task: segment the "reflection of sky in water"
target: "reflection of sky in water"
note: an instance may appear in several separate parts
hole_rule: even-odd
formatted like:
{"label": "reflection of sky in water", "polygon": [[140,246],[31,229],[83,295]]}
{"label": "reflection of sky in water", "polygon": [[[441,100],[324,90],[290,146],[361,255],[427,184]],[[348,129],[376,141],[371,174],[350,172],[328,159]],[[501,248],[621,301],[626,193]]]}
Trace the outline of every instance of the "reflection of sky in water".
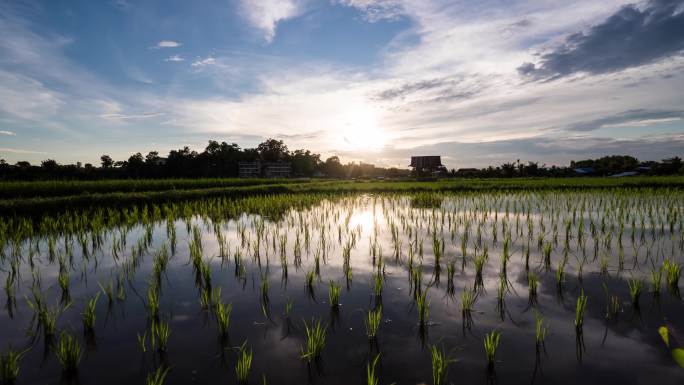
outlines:
{"label": "reflection of sky in water", "polygon": [[[582,286],[589,297],[584,332],[585,352],[578,363],[574,325],[574,305],[580,289],[577,274],[578,248],[571,249],[562,299],[556,290],[555,271],[561,251],[564,227],[559,224],[559,244],[554,251],[551,271],[544,271],[534,237],[530,257],[531,266],[541,278],[537,307],[550,327],[545,350],[535,372],[534,311],[528,305],[526,276],[521,254],[526,236],[513,235],[508,273],[511,289],[506,296],[506,311],[502,322],[496,298],[503,239],[499,222],[498,244],[493,245],[491,224],[495,211],[489,211],[482,235],[491,255],[484,271],[485,286],[476,303],[472,329],[464,330],[460,310],[460,292],[475,281],[472,259],[461,272],[460,235],[464,225],[457,220],[475,206],[465,198],[447,198],[441,206],[455,215],[451,219],[458,230],[452,242],[448,219],[443,223],[445,247],[439,284],[434,279],[434,258],[428,222],[441,224],[440,210],[412,207],[407,198],[374,201],[368,197],[322,202],[320,206],[298,213],[293,211],[277,222],[263,221],[265,239],[260,246],[261,266],[269,278],[269,320],[261,313],[260,272],[252,253],[259,217],[244,215],[237,221],[224,221],[219,227],[230,255],[223,262],[211,222],[195,217],[191,225],[201,228],[204,257],[211,259],[213,287],[222,287],[222,299],[233,304],[229,340],[221,345],[213,318],[201,310],[188,250],[189,239],[184,221],[177,221],[177,250],[163,279],[161,308],[172,329],[166,361],[172,368],[167,384],[234,382],[235,349],[245,341],[254,348],[253,382],[258,384],[263,373],[271,384],[298,384],[309,383],[344,384],[365,382],[365,365],[371,354],[363,323],[364,312],[373,305],[371,244],[375,239],[382,248],[387,275],[382,298],[384,318],[379,335],[381,383],[416,384],[431,380],[429,351],[421,341],[414,304],[411,299],[406,264],[409,242],[405,231],[412,226],[423,240],[423,284],[429,285],[430,321],[425,344],[442,344],[458,361],[451,366],[449,379],[455,383],[487,383],[482,336],[494,329],[502,331],[495,381],[504,384],[540,384],[608,383],[615,384],[681,384],[684,374],[672,362],[656,331],[664,323],[684,332],[684,313],[681,301],[663,291],[658,304],[648,293],[642,295],[639,315],[630,304],[626,278],[647,275],[650,267],[640,247],[638,265],[633,269],[634,249],[625,246],[625,270],[617,274],[617,256],[610,255],[610,277],[602,278],[598,260],[594,260],[592,239],[586,243],[590,258],[584,268]],[[95,346],[86,351],[80,371],[81,383],[119,384],[128,380],[139,384],[160,359],[152,353],[141,354],[135,336],[145,330],[147,324],[144,299],[153,258],[149,252],[127,290],[127,300],[107,309],[106,298],[99,299]],[[98,290],[97,282],[112,279],[145,229],[137,227],[128,232],[126,254],[116,261],[110,257],[112,231],[95,261],[81,264],[79,244],[74,243],[76,265],[70,276],[73,305],[59,318],[58,329],[72,330],[82,337],[80,314],[87,298]],[[26,329],[32,315],[24,299],[33,280],[27,266],[21,266],[21,282],[14,318],[10,320],[6,311],[0,312],[0,340],[18,347],[26,344]],[[22,363],[21,384],[59,383],[59,367],[53,355],[42,360],[43,346],[39,340]],[[329,323],[328,342],[320,364],[309,367],[299,356],[304,337],[301,321],[319,317]],[[48,302],[53,305],[61,295],[56,281],[58,266],[36,256]],[[321,254],[321,279],[315,283],[315,302],[306,292],[304,274],[313,268],[315,251],[322,245],[321,231],[325,233],[326,252]],[[327,282],[332,279],[343,285],[340,313],[333,315],[327,303]],[[351,253],[352,285],[346,290],[341,253],[354,231],[357,242]],[[606,283],[609,293],[620,297],[622,310],[617,321],[605,321],[606,299],[602,283]],[[650,234],[645,238],[663,250],[677,250],[676,237],[657,235],[653,242]],[[446,260],[456,260],[455,296],[448,296]],[[246,267],[244,280],[236,279],[233,252],[240,247]],[[279,238],[287,236],[288,275],[285,280],[280,260]],[[397,227],[402,242],[400,259],[395,259],[390,223]],[[166,224],[154,228],[152,251],[166,241]],[[302,250],[302,267],[293,265],[293,254],[298,231]],[[469,258],[474,253],[475,225],[470,226]],[[284,317],[284,308],[289,299],[295,304],[289,320]],[[308,223],[309,247],[305,247],[303,223]],[[245,227],[245,246],[241,247],[240,227]],[[502,208],[496,214],[500,222],[506,215]],[[508,225],[515,229],[515,218],[510,214]],[[551,224],[547,221],[547,239],[551,238]],[[531,215],[538,233],[538,215]],[[528,231],[524,219],[519,226]],[[632,245],[626,235],[624,245]]]}

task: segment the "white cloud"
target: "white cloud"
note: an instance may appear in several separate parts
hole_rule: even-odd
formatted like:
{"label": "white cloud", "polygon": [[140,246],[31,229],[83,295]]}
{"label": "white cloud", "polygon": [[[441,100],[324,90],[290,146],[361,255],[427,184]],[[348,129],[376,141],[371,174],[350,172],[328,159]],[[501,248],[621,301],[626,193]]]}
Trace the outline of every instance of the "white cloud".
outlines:
{"label": "white cloud", "polygon": [[278,23],[299,16],[305,11],[307,0],[240,0],[240,9],[243,15],[252,26],[262,32],[266,41],[270,43],[275,37]]}
{"label": "white cloud", "polygon": [[182,44],[178,42],[170,40],[163,40],[159,42],[154,46],[153,46],[149,48],[153,49],[176,48],[182,46]]}
{"label": "white cloud", "polygon": [[2,130],[0,130],[0,135],[15,136],[16,136],[16,133],[12,131]]}
{"label": "white cloud", "polygon": [[0,152],[5,152],[15,154],[46,154],[46,152],[29,150],[19,149],[14,148],[0,147]]}
{"label": "white cloud", "polygon": [[203,58],[199,58],[192,62],[190,66],[198,68],[215,65],[216,64],[216,60],[214,57],[210,56],[209,57]]}
{"label": "white cloud", "polygon": [[186,60],[180,55],[172,55],[165,59],[166,62],[182,62]]}
{"label": "white cloud", "polygon": [[403,5],[406,1],[398,0],[337,0],[338,3],[344,6],[357,8],[359,10],[364,14],[365,19],[371,22],[375,22],[381,20],[392,20],[396,19],[405,13]]}

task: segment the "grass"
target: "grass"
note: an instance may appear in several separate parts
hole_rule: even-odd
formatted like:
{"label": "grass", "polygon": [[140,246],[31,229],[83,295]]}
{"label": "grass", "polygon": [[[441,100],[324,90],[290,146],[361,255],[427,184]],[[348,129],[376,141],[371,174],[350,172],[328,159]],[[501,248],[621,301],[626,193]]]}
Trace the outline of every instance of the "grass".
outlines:
{"label": "grass", "polygon": [[306,337],[306,344],[302,347],[300,357],[309,362],[320,357],[320,356],[326,343],[326,339],[327,325],[323,325],[320,320],[312,320],[310,325],[304,320],[304,326]]}
{"label": "grass", "polygon": [[253,352],[251,348],[247,348],[247,342],[245,341],[238,349],[238,358],[235,367],[235,371],[237,378],[238,384],[247,384],[250,372],[253,359]]}
{"label": "grass", "polygon": [[364,319],[364,324],[366,329],[366,333],[369,339],[373,340],[377,338],[377,334],[382,318],[382,307],[378,306],[375,310],[368,311]]}
{"label": "grass", "polygon": [[159,367],[155,372],[149,373],[146,379],[146,385],[163,385],[165,381],[167,375],[170,370],[170,368],[165,368]]}
{"label": "grass", "polygon": [[82,357],[81,347],[76,337],[66,332],[62,332],[55,351],[56,356],[62,367],[64,373],[68,375],[75,374],[78,370],[78,366]]}
{"label": "grass", "polygon": [[489,370],[493,370],[495,362],[495,356],[500,342],[501,334],[498,330],[493,330],[492,332],[484,336],[484,348],[487,362],[487,366]]}
{"label": "grass", "polygon": [[13,384],[18,377],[20,369],[20,362],[27,351],[20,352],[15,350],[10,346],[7,351],[0,353],[0,381],[4,384]]}
{"label": "grass", "polygon": [[430,348],[432,369],[432,381],[433,385],[443,385],[447,379],[448,373],[448,368],[451,363],[456,361],[448,357],[443,348],[439,348],[433,344]]}

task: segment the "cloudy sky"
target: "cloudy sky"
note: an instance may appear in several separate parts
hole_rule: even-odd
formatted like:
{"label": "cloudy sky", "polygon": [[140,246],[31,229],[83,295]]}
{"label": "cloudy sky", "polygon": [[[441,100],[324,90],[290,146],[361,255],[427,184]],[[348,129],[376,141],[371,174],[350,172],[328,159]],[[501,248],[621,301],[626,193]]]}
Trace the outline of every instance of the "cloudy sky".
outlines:
{"label": "cloudy sky", "polygon": [[344,161],[361,160],[381,165],[407,166],[410,154],[441,154],[448,167],[474,167],[521,159],[553,164],[610,154],[630,154],[650,160],[684,153],[684,0],[651,0],[628,3],[621,0],[67,0],[0,0],[0,157],[8,161],[54,159],[65,164],[78,161],[96,163],[104,152],[119,160],[137,151],[157,150],[162,153],[187,145],[201,151],[209,139],[239,143],[243,147],[254,146],[267,137],[282,138],[291,149],[308,148],[326,156],[339,155]]}

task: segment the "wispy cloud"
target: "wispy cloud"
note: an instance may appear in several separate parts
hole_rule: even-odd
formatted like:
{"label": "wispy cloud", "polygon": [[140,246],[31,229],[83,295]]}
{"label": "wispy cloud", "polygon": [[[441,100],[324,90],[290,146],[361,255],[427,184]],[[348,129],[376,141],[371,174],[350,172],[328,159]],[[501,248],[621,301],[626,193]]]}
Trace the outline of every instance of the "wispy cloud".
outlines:
{"label": "wispy cloud", "polygon": [[16,133],[12,131],[2,130],[0,130],[0,135],[12,136],[16,136]]}
{"label": "wispy cloud", "polygon": [[374,22],[382,20],[394,20],[406,13],[403,6],[406,2],[401,0],[337,0],[336,2],[342,5],[356,8],[362,12],[364,16],[364,18],[370,22]]}
{"label": "wispy cloud", "polygon": [[173,55],[168,57],[164,60],[167,62],[182,62],[186,60],[180,55]]}
{"label": "wispy cloud", "polygon": [[5,152],[15,154],[47,154],[46,152],[29,150],[12,148],[2,147],[0,147],[0,153]]}
{"label": "wispy cloud", "polygon": [[118,113],[110,114],[103,114],[99,116],[106,119],[124,120],[141,119],[147,119],[152,118],[159,117],[164,115],[164,113],[158,112],[151,112],[153,113],[130,114],[122,114]]}
{"label": "wispy cloud", "polygon": [[244,16],[251,25],[262,32],[265,40],[270,43],[275,38],[277,26],[280,22],[299,16],[305,11],[308,0],[240,0],[240,9]]}
{"label": "wispy cloud", "polygon": [[191,66],[194,67],[198,68],[215,65],[217,63],[216,59],[212,56],[207,56],[209,57],[202,58],[198,58],[191,63]]}
{"label": "wispy cloud", "polygon": [[168,40],[162,40],[155,45],[149,48],[154,49],[175,48],[182,46],[182,43],[176,42],[178,41]]}

